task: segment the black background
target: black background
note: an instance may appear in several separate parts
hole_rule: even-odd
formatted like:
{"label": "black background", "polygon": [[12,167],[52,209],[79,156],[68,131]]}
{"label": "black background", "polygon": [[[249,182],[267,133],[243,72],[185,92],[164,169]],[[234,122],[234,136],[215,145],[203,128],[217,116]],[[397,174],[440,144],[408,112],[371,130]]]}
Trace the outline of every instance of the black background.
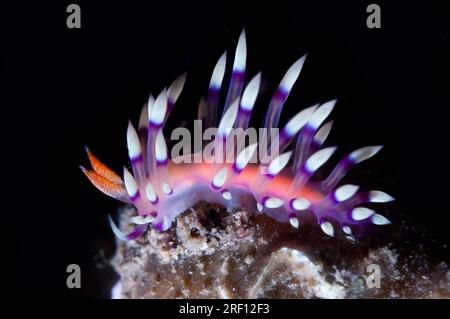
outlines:
{"label": "black background", "polygon": [[[382,29],[367,29],[366,22],[368,1],[274,1],[247,3],[243,1],[203,2],[148,1],[144,3],[124,3],[76,1],[81,7],[82,29],[66,28],[67,1],[40,3],[7,3],[2,5],[4,35],[1,46],[6,98],[3,104],[4,172],[6,187],[12,194],[5,194],[2,227],[6,240],[3,245],[11,249],[12,262],[3,263],[13,267],[15,292],[32,297],[107,297],[113,273],[102,260],[100,250],[109,258],[113,252],[113,236],[107,225],[106,216],[117,211],[118,203],[94,189],[79,170],[78,165],[87,163],[83,147],[86,143],[101,160],[118,172],[127,161],[125,135],[128,118],[137,122],[140,110],[149,93],[157,94],[179,74],[188,71],[187,85],[171,117],[168,129],[194,120],[199,97],[205,94],[213,66],[223,51],[233,52],[240,32],[245,27],[248,46],[247,79],[259,71],[263,72],[262,94],[255,109],[252,124],[258,126],[263,117],[268,100],[285,71],[302,54],[309,52],[306,64],[282,115],[282,123],[302,108],[337,97],[338,103],[333,115],[336,121],[328,143],[339,145],[339,156],[365,145],[384,144],[385,149],[370,162],[359,168],[358,179],[367,187],[383,189],[399,200],[389,216],[397,225],[406,219],[425,233],[425,238],[412,239],[426,244],[438,258],[448,256],[450,213],[448,207],[449,158],[447,134],[449,129],[448,89],[444,84],[448,77],[448,19],[446,5],[423,1],[376,1],[382,9]],[[70,290],[65,287],[66,267],[73,262],[82,267],[82,289]],[[365,171],[372,176],[364,181]]]}

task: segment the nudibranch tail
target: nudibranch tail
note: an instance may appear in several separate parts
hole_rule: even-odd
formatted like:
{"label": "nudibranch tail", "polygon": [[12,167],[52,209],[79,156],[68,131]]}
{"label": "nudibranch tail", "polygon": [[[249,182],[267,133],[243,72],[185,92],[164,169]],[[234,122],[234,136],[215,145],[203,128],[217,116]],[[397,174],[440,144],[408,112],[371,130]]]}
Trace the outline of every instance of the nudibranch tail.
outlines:
{"label": "nudibranch tail", "polygon": [[[293,117],[274,135],[267,130],[263,131],[264,139],[247,143],[244,136],[235,135],[234,129],[247,133],[251,114],[258,101],[262,75],[260,71],[244,86],[247,52],[246,36],[242,31],[235,52],[228,91],[223,111],[219,109],[227,59],[226,52],[220,57],[213,70],[206,99],[201,99],[198,108],[198,116],[204,130],[217,127],[214,138],[201,152],[170,156],[163,131],[164,126],[184,88],[186,73],[179,76],[168,88],[164,88],[155,98],[150,95],[140,114],[138,130],[129,121],[127,131],[127,144],[131,170],[124,168],[123,179],[102,163],[86,148],[92,170],[81,168],[90,181],[101,191],[107,195],[136,207],[137,215],[129,219],[136,227],[128,234],[121,232],[109,216],[109,221],[114,234],[122,240],[133,240],[142,235],[150,225],[161,231],[166,231],[177,216],[201,201],[219,204],[229,209],[241,208],[264,214],[280,222],[290,223],[296,229],[313,217],[325,234],[334,237],[339,230],[351,239],[354,226],[371,224],[376,225],[388,225],[390,221],[370,208],[362,206],[367,203],[386,203],[395,199],[389,195],[379,190],[361,190],[359,185],[347,184],[339,185],[346,173],[354,166],[378,153],[383,146],[369,146],[357,149],[343,158],[324,180],[312,181],[316,172],[330,160],[337,148],[333,146],[323,147],[333,125],[333,121],[325,122],[335,108],[337,99],[316,104],[302,110]],[[272,97],[262,127],[270,130],[277,128],[283,107],[300,74],[306,59],[306,53],[288,69]],[[200,154],[202,161],[191,161]],[[219,112],[223,112],[222,118],[216,118]]]}

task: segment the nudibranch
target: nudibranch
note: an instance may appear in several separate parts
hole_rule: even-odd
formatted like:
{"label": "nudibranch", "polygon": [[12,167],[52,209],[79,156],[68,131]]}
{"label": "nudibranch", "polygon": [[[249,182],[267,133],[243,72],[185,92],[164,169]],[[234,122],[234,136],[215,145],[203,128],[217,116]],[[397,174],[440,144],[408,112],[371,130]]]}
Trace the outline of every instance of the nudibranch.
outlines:
{"label": "nudibranch", "polygon": [[[352,239],[352,226],[368,224],[385,225],[390,223],[389,219],[360,204],[387,202],[394,200],[390,195],[376,190],[360,191],[359,186],[351,184],[339,185],[342,178],[353,166],[373,156],[381,150],[382,146],[369,146],[355,150],[341,160],[326,178],[317,182],[309,179],[335,153],[336,147],[322,147],[332,127],[332,121],[324,123],[336,104],[336,100],[314,105],[302,110],[288,121],[274,136],[268,135],[266,146],[259,143],[245,144],[238,153],[232,141],[232,129],[247,130],[251,113],[259,92],[261,73],[256,74],[244,88],[247,48],[244,30],[238,40],[222,117],[217,123],[216,117],[219,110],[220,92],[226,68],[226,52],[221,56],[214,68],[206,100],[202,99],[199,105],[198,116],[205,128],[213,128],[218,124],[209,157],[200,162],[185,161],[181,158],[170,158],[163,132],[163,128],[182,91],[186,77],[184,73],[155,98],[151,94],[141,113],[138,132],[129,121],[127,132],[127,143],[132,172],[124,168],[123,179],[102,163],[86,148],[92,170],[81,168],[90,181],[102,192],[123,202],[134,204],[137,214],[129,220],[135,227],[128,235],[119,230],[110,216],[109,221],[115,235],[123,240],[133,240],[142,235],[150,225],[160,231],[168,230],[177,216],[191,208],[200,201],[222,205],[230,210],[240,208],[266,215],[279,222],[288,222],[297,229],[301,223],[314,219],[326,235],[334,236],[338,229]],[[277,128],[283,106],[302,69],[307,55],[305,54],[288,69],[270,101],[263,125],[268,130]],[[267,150],[276,144],[278,151],[252,162],[259,149]],[[232,161],[223,161],[229,154],[233,154]],[[197,154],[183,154],[186,160]],[[291,144],[295,144],[292,150],[287,150]]]}

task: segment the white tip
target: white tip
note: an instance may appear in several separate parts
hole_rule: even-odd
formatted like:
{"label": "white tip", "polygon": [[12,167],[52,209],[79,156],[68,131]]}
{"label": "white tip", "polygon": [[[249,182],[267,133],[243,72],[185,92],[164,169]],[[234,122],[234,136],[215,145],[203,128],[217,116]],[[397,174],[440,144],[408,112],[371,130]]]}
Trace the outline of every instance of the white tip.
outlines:
{"label": "white tip", "polygon": [[334,237],[334,228],[332,224],[328,221],[325,221],[321,223],[320,226],[323,232],[329,236]]}
{"label": "white tip", "polygon": [[369,201],[372,202],[381,203],[394,201],[396,199],[384,192],[375,190],[373,190],[369,192]]}
{"label": "white tip", "polygon": [[149,114],[151,123],[155,124],[156,125],[160,125],[163,123],[167,110],[167,91],[165,88],[158,96],[155,102],[154,103],[151,114],[150,115]]}
{"label": "white tip", "polygon": [[163,192],[167,195],[170,195],[172,193],[172,189],[170,185],[166,182],[163,182],[162,184],[162,188]]}
{"label": "white tip", "polygon": [[240,35],[237,46],[236,50],[234,63],[233,66],[233,71],[241,71],[241,72],[245,71],[246,66],[246,62],[247,48],[246,41],[245,30],[243,30]]}
{"label": "white tip", "polygon": [[343,226],[342,229],[344,233],[350,236],[351,234],[352,236],[352,231],[350,227],[347,225],[345,226]]}
{"label": "white tip", "polygon": [[293,137],[299,130],[305,126],[305,125],[310,119],[312,115],[315,111],[319,105],[320,104],[316,104],[303,110],[298,113],[288,122],[284,128],[284,130],[289,137]]}
{"label": "white tip", "polygon": [[136,131],[131,123],[132,122],[129,122],[127,132],[127,142],[129,158],[134,159],[141,155],[141,149],[139,139]]}
{"label": "white tip", "polygon": [[274,197],[268,197],[264,202],[264,206],[271,209],[278,208],[282,206],[284,202],[282,199]]}
{"label": "white tip", "polygon": [[375,213],[373,210],[363,207],[357,207],[352,210],[351,215],[353,220],[358,221],[366,219],[371,216]]}
{"label": "white tip", "polygon": [[221,188],[224,184],[227,178],[228,171],[228,167],[224,167],[217,173],[213,179],[212,183],[213,187],[217,188]]}
{"label": "white tip", "polygon": [[311,173],[315,172],[315,171],[323,165],[333,154],[336,151],[337,147],[327,147],[316,152],[307,159],[305,166],[306,164],[306,169]]}
{"label": "white tip", "polygon": [[141,225],[142,224],[147,224],[153,221],[154,219],[155,218],[151,215],[144,216],[138,215],[140,216],[134,216],[130,218],[130,221],[135,224]]}
{"label": "white tip", "polygon": [[231,200],[232,198],[232,196],[230,192],[228,191],[224,191],[222,194],[223,198],[227,200]]}
{"label": "white tip", "polygon": [[218,134],[223,137],[227,136],[232,128],[236,120],[238,109],[239,103],[239,99],[236,99],[226,111],[223,116],[220,122],[218,129]]}
{"label": "white tip", "polygon": [[253,156],[257,148],[258,143],[255,143],[250,145],[241,151],[236,158],[235,162],[235,166],[238,171],[242,171],[246,166]]}
{"label": "white tip", "polygon": [[133,177],[129,171],[124,167],[124,181],[125,187],[129,196],[132,197],[133,197],[137,194],[138,190],[137,184],[136,183]]}
{"label": "white tip", "polygon": [[226,50],[219,59],[215,66],[214,70],[213,71],[210,83],[210,88],[220,89],[223,79],[225,71],[226,63]]}
{"label": "white tip", "polygon": [[156,194],[153,188],[153,187],[150,182],[146,185],[145,191],[147,199],[152,203],[155,203],[157,200],[158,199]]}
{"label": "white tip", "polygon": [[329,121],[320,128],[317,132],[314,137],[314,141],[320,145],[321,145],[324,143],[328,136],[330,132],[333,125],[333,121]]}
{"label": "white tip", "polygon": [[350,198],[351,197],[358,191],[359,187],[358,185],[347,184],[342,186],[341,186],[334,191],[334,195],[337,201],[340,202],[344,201]]}
{"label": "white tip", "polygon": [[165,162],[167,159],[167,147],[165,139],[161,128],[158,132],[156,139],[155,146],[155,157],[158,162]]}
{"label": "white tip", "polygon": [[245,89],[243,93],[241,101],[241,108],[247,111],[251,111],[253,108],[256,99],[258,95],[260,85],[261,77],[261,72],[259,72],[248,84]]}
{"label": "white tip", "polygon": [[260,213],[263,211],[263,205],[259,203],[257,203],[257,208]]}
{"label": "white tip", "polygon": [[310,203],[307,199],[303,198],[297,198],[292,201],[292,208],[297,211],[301,211],[309,208],[310,204]]}
{"label": "white tip", "polygon": [[170,85],[170,86],[167,93],[168,97],[168,100],[174,103],[176,102],[182,91],[186,80],[186,73],[185,73],[181,75]]}
{"label": "white tip", "polygon": [[297,79],[300,73],[304,63],[307,56],[307,54],[305,54],[292,65],[288,70],[280,83],[279,87],[285,92],[289,93]]}
{"label": "white tip", "polygon": [[127,236],[117,227],[112,218],[109,214],[108,216],[108,220],[111,228],[115,236],[120,239],[124,241],[128,240],[127,239]]}
{"label": "white tip", "polygon": [[291,217],[289,220],[289,221],[292,226],[293,227],[297,229],[299,228],[299,222],[298,218],[294,217]]}
{"label": "white tip", "polygon": [[154,99],[153,95],[150,95],[147,102],[147,114],[148,118],[147,120],[147,124],[148,126],[148,121],[150,121],[150,117],[153,111],[154,104],[155,102],[155,97]]}
{"label": "white tip", "polygon": [[141,112],[139,120],[139,129],[143,128],[147,128],[148,124],[148,106],[149,105],[145,104],[142,109]]}
{"label": "white tip", "polygon": [[390,221],[385,217],[381,215],[377,214],[373,214],[371,218],[371,222],[376,225],[384,225],[391,224],[391,221]]}
{"label": "white tip", "polygon": [[350,157],[356,164],[361,162],[375,155],[381,150],[383,146],[367,146],[369,147],[364,147],[354,151],[350,154]]}
{"label": "white tip", "polygon": [[332,111],[337,101],[338,100],[334,99],[321,105],[314,113],[311,117],[309,121],[309,125],[315,129],[317,129],[322,123],[329,115]]}
{"label": "white tip", "polygon": [[288,163],[291,157],[292,151],[290,151],[282,154],[278,156],[270,162],[270,163],[267,169],[267,173],[273,176],[277,175],[281,170],[283,170]]}

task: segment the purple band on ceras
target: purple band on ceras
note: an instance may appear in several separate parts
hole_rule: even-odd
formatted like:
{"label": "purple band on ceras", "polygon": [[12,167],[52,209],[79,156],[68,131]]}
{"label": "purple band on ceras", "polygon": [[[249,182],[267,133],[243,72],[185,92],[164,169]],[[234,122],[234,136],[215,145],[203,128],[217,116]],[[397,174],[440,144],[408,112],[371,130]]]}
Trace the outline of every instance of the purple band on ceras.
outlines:
{"label": "purple band on ceras", "polygon": [[[297,218],[297,214],[293,212],[290,212],[288,215],[289,220],[291,218]],[[292,205],[292,201],[294,200],[291,200],[289,205],[291,205],[289,206],[293,209]]]}
{"label": "purple band on ceras", "polygon": [[211,86],[208,91],[207,101],[208,103],[217,101],[219,99],[220,93],[220,87],[216,86]]}
{"label": "purple band on ceras", "polygon": [[222,111],[225,112],[227,108],[231,105],[240,93],[243,87],[243,84],[245,76],[245,71],[241,70],[233,70],[232,72],[231,79],[231,83],[227,97],[226,104],[225,103],[226,108]]}
{"label": "purple band on ceras", "polygon": [[245,76],[245,71],[238,69],[234,69],[232,72],[231,81],[243,81]]}
{"label": "purple band on ceras", "polygon": [[126,235],[127,240],[133,240],[139,238],[146,230],[148,226],[148,224],[140,224],[142,225],[137,225],[134,230],[130,233]]}
{"label": "purple band on ceras", "polygon": [[287,91],[282,87],[280,86],[279,85],[273,95],[272,100],[273,101],[278,100],[284,102],[287,98],[289,94],[289,91]]}
{"label": "purple band on ceras", "polygon": [[150,130],[154,130],[156,131],[164,126],[164,122],[165,120],[160,124],[152,122],[154,121],[149,121],[149,126]]}
{"label": "purple band on ceras", "polygon": [[[138,167],[141,165],[143,165],[143,159],[142,154],[140,154],[136,156],[131,158],[130,156],[130,161],[133,172],[133,173],[136,177],[138,174]],[[139,191],[137,191],[137,194],[130,199],[134,202],[134,198],[137,196],[139,196]]]}
{"label": "purple band on ceras", "polygon": [[140,164],[144,161],[143,160],[142,154],[140,154],[136,156],[131,158],[130,159],[131,164],[134,165]]}
{"label": "purple band on ceras", "polygon": [[156,159],[156,163],[158,167],[165,166],[167,166],[168,162],[168,161],[167,157],[165,160],[160,160]]}

